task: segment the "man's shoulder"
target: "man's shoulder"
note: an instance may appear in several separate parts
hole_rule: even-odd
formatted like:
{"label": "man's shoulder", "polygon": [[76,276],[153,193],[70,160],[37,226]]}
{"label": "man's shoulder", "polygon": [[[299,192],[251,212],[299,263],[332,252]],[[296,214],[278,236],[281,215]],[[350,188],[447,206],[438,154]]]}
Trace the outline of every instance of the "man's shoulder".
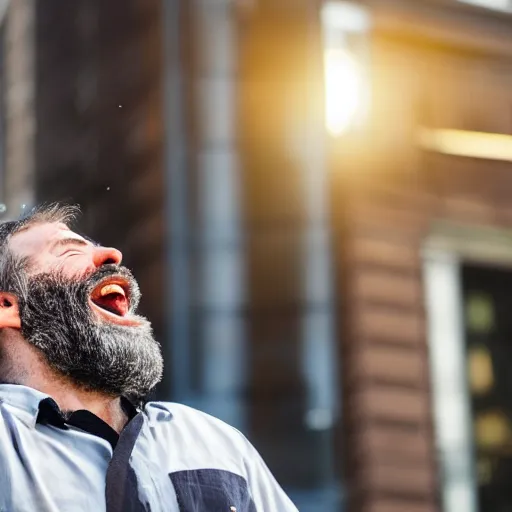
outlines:
{"label": "man's shoulder", "polygon": [[147,414],[156,415],[163,413],[168,413],[175,419],[182,419],[212,422],[216,424],[224,425],[226,427],[231,428],[228,424],[217,418],[207,413],[188,405],[176,402],[156,401],[152,401],[145,404],[144,410]]}
{"label": "man's shoulder", "polygon": [[148,402],[143,410],[152,422],[167,422],[172,425],[173,424],[178,428],[183,427],[193,431],[199,429],[203,434],[207,428],[210,432],[229,437],[244,443],[246,440],[242,433],[232,426],[218,418],[193,407],[181,403],[171,402]]}
{"label": "man's shoulder", "polygon": [[221,420],[209,414],[184,404],[169,402],[149,402],[144,409],[144,413],[148,417],[153,439],[161,441],[166,440],[174,451],[186,450],[188,459],[193,456],[190,451],[190,447],[194,446],[194,453],[200,457],[202,462],[205,456],[211,457],[210,464],[218,465],[220,460],[229,469],[238,468],[235,472],[240,473],[240,463],[250,455],[252,446],[243,434],[235,428]]}

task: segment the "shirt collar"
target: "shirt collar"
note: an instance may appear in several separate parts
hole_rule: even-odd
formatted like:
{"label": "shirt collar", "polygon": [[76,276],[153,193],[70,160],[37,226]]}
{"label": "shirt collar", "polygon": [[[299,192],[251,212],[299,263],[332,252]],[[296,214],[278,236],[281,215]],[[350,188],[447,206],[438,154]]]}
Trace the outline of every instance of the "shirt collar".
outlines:
{"label": "shirt collar", "polygon": [[50,396],[32,388],[23,385],[7,384],[0,384],[0,403],[4,403],[12,407],[12,413],[29,426],[34,427],[36,422],[39,411],[39,403]]}
{"label": "shirt collar", "polygon": [[[5,403],[12,407],[12,413],[29,426],[35,427],[40,411],[40,405],[43,401],[55,404],[57,414],[61,414],[54,400],[48,395],[32,388],[26,386],[13,384],[0,384],[0,403]],[[128,399],[121,397],[122,406],[130,421],[137,413],[137,410]]]}

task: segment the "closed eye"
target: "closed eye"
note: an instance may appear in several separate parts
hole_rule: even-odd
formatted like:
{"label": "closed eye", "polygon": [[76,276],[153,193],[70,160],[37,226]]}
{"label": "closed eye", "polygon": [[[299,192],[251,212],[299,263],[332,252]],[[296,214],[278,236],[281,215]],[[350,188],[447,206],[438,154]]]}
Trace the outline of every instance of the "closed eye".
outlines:
{"label": "closed eye", "polygon": [[59,256],[61,257],[66,256],[79,255],[83,254],[82,252],[78,251],[75,249],[71,249],[67,250]]}
{"label": "closed eye", "polygon": [[61,257],[65,255],[69,255],[69,253],[73,252],[77,254],[81,254],[82,252],[80,249],[93,245],[84,240],[75,238],[67,238],[56,241],[53,245],[54,250],[58,248],[64,248],[64,251],[58,255]]}

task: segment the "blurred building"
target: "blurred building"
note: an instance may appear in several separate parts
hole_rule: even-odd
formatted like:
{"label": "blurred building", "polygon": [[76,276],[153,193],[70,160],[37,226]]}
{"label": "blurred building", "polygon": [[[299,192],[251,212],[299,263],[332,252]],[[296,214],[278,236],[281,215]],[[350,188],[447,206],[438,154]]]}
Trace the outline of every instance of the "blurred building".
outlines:
{"label": "blurred building", "polygon": [[5,219],[41,201],[66,200],[81,203],[84,213],[80,228],[101,242],[122,248],[144,291],[143,307],[163,345],[168,369],[158,396],[201,408],[235,425],[250,437],[301,511],[398,512],[496,512],[512,508],[512,381],[509,377],[512,292],[512,3],[507,0],[368,0],[361,2],[306,0],[0,0],[0,206]]}

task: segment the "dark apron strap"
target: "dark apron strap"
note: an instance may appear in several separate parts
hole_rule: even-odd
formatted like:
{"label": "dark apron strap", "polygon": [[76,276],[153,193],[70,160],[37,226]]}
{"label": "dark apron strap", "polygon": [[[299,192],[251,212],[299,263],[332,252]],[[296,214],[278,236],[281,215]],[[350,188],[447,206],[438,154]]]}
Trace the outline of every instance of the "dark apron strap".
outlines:
{"label": "dark apron strap", "polygon": [[106,508],[107,512],[141,512],[146,509],[139,500],[137,486],[137,480],[134,472],[129,463],[130,457],[142,427],[144,420],[143,414],[139,412],[126,426],[120,435],[119,440],[115,449],[107,471],[106,482]]}

